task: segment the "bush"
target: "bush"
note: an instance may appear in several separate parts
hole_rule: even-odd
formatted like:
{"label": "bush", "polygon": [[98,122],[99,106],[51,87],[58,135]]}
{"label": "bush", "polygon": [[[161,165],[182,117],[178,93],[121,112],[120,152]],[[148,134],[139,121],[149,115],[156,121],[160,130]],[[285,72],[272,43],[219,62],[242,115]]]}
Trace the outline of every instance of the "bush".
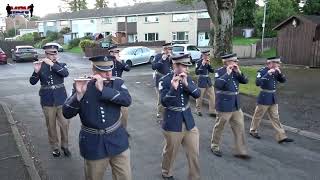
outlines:
{"label": "bush", "polygon": [[42,40],[41,41],[39,45],[40,45],[40,49],[41,48],[47,43],[51,42],[52,41],[47,38],[46,38]]}
{"label": "bush", "polygon": [[72,30],[68,27],[65,27],[61,29],[59,33],[63,35],[64,34],[70,33],[71,31]]}
{"label": "bush", "polygon": [[91,48],[95,47],[95,42],[91,40],[85,39],[86,40],[81,40],[79,44],[80,48],[84,51],[85,48]]}
{"label": "bush", "polygon": [[48,41],[53,41],[58,39],[59,37],[59,33],[57,32],[47,31],[46,35],[46,39],[50,40]]}
{"label": "bush", "polygon": [[34,38],[33,33],[29,33],[25,34],[17,38],[17,40],[24,41],[29,43],[33,43],[34,42]]}
{"label": "bush", "polygon": [[84,39],[89,40],[93,40],[95,38],[92,36],[85,36],[80,39],[86,40]]}
{"label": "bush", "polygon": [[79,44],[81,40],[82,39],[76,38],[72,40],[71,40],[68,45],[68,49],[73,49],[71,48],[75,47],[79,46]]}

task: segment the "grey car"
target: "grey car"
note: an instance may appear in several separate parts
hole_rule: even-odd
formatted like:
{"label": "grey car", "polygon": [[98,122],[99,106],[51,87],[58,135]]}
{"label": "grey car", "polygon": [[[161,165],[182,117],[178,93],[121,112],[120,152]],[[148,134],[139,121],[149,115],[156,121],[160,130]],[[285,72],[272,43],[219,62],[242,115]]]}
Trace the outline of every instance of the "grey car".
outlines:
{"label": "grey car", "polygon": [[155,57],[155,50],[142,46],[134,46],[136,47],[132,47],[124,48],[120,53],[120,59],[127,63],[129,66],[133,66],[152,62],[154,57]]}
{"label": "grey car", "polygon": [[16,46],[15,49],[13,49],[11,50],[12,54],[12,60],[16,62],[29,61],[36,61],[38,59],[38,55],[34,47],[30,46]]}

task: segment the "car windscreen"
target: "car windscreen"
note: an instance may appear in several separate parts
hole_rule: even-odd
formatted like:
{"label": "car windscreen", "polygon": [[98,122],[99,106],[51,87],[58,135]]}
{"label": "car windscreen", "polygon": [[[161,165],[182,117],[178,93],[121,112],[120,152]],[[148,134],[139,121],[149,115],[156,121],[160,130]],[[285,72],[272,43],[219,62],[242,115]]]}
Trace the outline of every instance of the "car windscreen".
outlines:
{"label": "car windscreen", "polygon": [[201,51],[195,46],[188,46],[187,49],[187,51]]}
{"label": "car windscreen", "polygon": [[137,50],[133,48],[126,48],[122,50],[121,53],[121,54],[130,55],[135,54],[133,53]]}
{"label": "car windscreen", "polygon": [[20,48],[19,47],[18,52],[34,52],[35,51],[34,48]]}
{"label": "car windscreen", "polygon": [[177,52],[184,51],[184,47],[182,46],[173,46],[172,50],[173,52]]}

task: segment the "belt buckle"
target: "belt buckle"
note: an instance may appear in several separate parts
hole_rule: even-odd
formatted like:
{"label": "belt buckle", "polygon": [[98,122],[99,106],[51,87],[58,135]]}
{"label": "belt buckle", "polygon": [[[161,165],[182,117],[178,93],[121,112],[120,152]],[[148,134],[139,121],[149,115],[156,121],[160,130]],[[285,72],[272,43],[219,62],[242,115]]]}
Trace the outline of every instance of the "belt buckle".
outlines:
{"label": "belt buckle", "polygon": [[52,84],[51,89],[55,89],[56,88],[54,84],[53,86]]}
{"label": "belt buckle", "polygon": [[182,111],[185,111],[187,109],[184,107],[183,106]]}
{"label": "belt buckle", "polygon": [[99,130],[98,131],[99,134],[104,134],[105,132],[105,130],[103,129],[101,129]]}

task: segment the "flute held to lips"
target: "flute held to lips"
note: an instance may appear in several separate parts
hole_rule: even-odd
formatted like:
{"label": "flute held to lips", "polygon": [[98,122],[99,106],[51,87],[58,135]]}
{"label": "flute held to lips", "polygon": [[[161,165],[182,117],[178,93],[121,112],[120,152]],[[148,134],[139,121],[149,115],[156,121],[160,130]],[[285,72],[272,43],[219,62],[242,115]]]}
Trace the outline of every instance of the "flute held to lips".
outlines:
{"label": "flute held to lips", "polygon": [[[87,81],[96,80],[91,76],[86,76],[85,74],[85,76],[73,79],[75,80],[73,81]],[[107,79],[108,78],[103,78],[104,81],[111,81],[116,79],[112,77],[113,78]]]}

